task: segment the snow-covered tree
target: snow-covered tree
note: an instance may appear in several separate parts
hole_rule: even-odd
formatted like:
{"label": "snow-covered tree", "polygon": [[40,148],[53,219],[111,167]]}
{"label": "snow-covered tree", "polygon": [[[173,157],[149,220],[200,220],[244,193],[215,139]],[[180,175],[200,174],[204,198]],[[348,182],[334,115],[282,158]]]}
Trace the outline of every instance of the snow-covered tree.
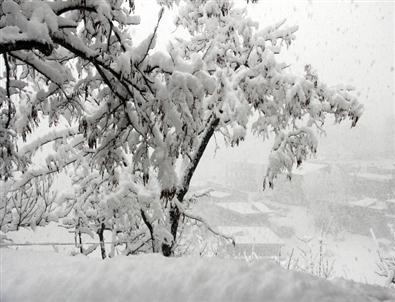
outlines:
{"label": "snow-covered tree", "polygon": [[[333,116],[337,123],[349,117],[354,127],[362,113],[362,108],[348,86],[330,87],[323,83],[311,67],[307,65],[302,76],[291,73],[287,64],[278,61],[278,54],[292,44],[297,26],[286,27],[285,21],[263,28],[248,17],[246,9],[236,8],[230,0],[157,0],[163,7],[160,11],[156,27],[141,43],[135,44],[129,28],[140,24],[140,17],[135,14],[134,0],[89,0],[47,1],[4,0],[0,8],[0,51],[5,69],[0,90],[0,176],[10,189],[6,195],[23,190],[33,182],[64,169],[73,175],[76,195],[60,205],[77,211],[98,233],[103,224],[114,232],[116,220],[122,219],[124,228],[129,225],[134,234],[145,225],[151,239],[153,251],[171,255],[175,245],[180,218],[184,215],[204,223],[203,219],[187,213],[186,198],[191,180],[206,148],[215,133],[222,136],[230,146],[238,145],[245,137],[250,122],[254,133],[266,139],[274,135],[275,140],[264,182],[272,188],[275,177],[285,171],[291,178],[292,168],[317,151],[316,130],[321,131],[327,116]],[[170,41],[165,52],[155,50],[157,30],[167,7],[177,10],[176,24],[189,34]],[[36,168],[31,163],[37,150],[48,144],[55,151],[46,158],[46,168]],[[36,140],[30,136],[42,123],[48,123],[52,130]],[[179,174],[175,168],[179,162],[182,168]],[[29,141],[20,149],[21,139]],[[123,229],[122,237],[129,233]]]}

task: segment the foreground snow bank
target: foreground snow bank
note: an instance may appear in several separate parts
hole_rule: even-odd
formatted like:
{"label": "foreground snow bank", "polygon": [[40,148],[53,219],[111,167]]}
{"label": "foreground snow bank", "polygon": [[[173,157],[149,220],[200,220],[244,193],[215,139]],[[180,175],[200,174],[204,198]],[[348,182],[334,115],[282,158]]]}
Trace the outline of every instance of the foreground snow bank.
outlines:
{"label": "foreground snow bank", "polygon": [[0,249],[1,261],[1,301],[142,301],[279,301],[359,301],[395,301],[395,292],[379,287],[369,286],[342,280],[327,281],[305,274],[287,271],[272,263],[263,262],[248,264],[243,261],[212,258],[165,258],[159,255],[147,255],[115,258],[103,261],[82,256],[71,257],[52,253]]}

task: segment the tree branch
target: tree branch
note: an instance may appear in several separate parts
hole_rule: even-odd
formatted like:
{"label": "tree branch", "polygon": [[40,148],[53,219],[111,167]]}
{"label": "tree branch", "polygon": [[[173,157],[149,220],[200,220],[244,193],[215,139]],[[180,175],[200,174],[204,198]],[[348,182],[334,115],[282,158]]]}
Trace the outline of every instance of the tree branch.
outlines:
{"label": "tree branch", "polygon": [[20,39],[22,40],[18,40],[0,43],[0,54],[6,53],[11,51],[26,50],[36,49],[40,51],[45,55],[48,56],[52,53],[53,49],[53,45],[45,41],[31,40],[24,40]]}
{"label": "tree branch", "polygon": [[219,118],[213,115],[211,122],[207,126],[206,130],[196,151],[192,156],[192,160],[186,170],[186,174],[184,174],[183,181],[180,188],[176,193],[178,201],[182,202],[183,199],[189,188],[190,182],[195,171],[213,134],[214,134],[215,130],[219,124],[220,120]]}
{"label": "tree branch", "polygon": [[149,222],[147,218],[144,210],[142,208],[141,210],[141,216],[143,220],[143,221],[146,225],[149,230],[151,239],[152,241],[152,249],[154,253],[155,251],[155,240],[153,231],[153,227],[151,223],[152,222]]}
{"label": "tree branch", "polygon": [[92,1],[87,3],[84,1],[86,3],[82,3],[82,1],[78,0],[67,0],[69,1],[55,2],[57,3],[51,2],[46,2],[47,5],[49,5],[56,15],[60,15],[73,10],[78,10],[91,11],[95,12],[97,10],[96,9],[95,5],[90,4],[95,2],[96,1]]}
{"label": "tree branch", "polygon": [[8,60],[6,53],[3,53],[4,63],[5,61],[6,73],[6,91],[8,100],[8,106],[7,121],[5,125],[5,128],[8,129],[11,122],[12,114],[11,102],[10,83],[10,68]]}
{"label": "tree branch", "polygon": [[144,61],[148,54],[149,50],[150,50],[155,37],[162,17],[163,16],[164,8],[162,7],[159,13],[159,15],[157,23],[153,33],[150,40],[149,44],[148,44],[146,52],[143,57],[137,64],[138,66]]}
{"label": "tree branch", "polygon": [[[24,52],[13,52],[9,54],[15,58],[28,65],[41,74],[46,78],[54,83],[59,87],[60,87],[64,84],[57,81],[60,80],[55,78],[50,74],[45,71],[50,71],[44,69],[48,67],[44,65],[43,64],[41,60],[39,65],[34,64],[40,60],[36,57],[35,58],[33,53],[31,54]],[[36,62],[32,62],[36,60],[38,61]]]}

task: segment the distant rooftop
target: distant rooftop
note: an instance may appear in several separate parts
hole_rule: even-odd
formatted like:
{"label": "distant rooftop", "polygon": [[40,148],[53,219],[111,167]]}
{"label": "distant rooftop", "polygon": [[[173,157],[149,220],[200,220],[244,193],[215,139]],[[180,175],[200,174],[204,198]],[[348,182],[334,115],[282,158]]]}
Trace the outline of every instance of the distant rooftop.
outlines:
{"label": "distant rooftop", "polygon": [[376,199],[370,198],[369,199],[368,197],[363,199],[351,202],[350,201],[350,205],[355,206],[380,210],[384,210],[387,209],[387,206],[385,202],[382,202]]}
{"label": "distant rooftop", "polygon": [[240,214],[246,214],[244,215],[253,214],[258,214],[261,212],[257,210],[259,209],[254,208],[252,204],[247,202],[222,202],[215,204],[223,208],[236,212]]}
{"label": "distant rooftop", "polygon": [[208,194],[210,194],[210,196],[217,198],[222,198],[226,197],[231,196],[231,193],[227,192],[226,192],[215,190],[216,191],[212,191]]}
{"label": "distant rooftop", "polygon": [[233,236],[237,244],[276,244],[280,245],[285,244],[273,231],[266,227],[229,226],[218,226],[219,231],[227,235]]}
{"label": "distant rooftop", "polygon": [[272,213],[274,212],[263,203],[261,202],[253,202],[253,207],[257,208],[261,213]]}
{"label": "distant rooftop", "polygon": [[266,214],[274,212],[263,203],[259,202],[251,202],[253,203],[245,202],[221,202],[216,204],[217,205],[221,207],[238,213],[247,215],[250,214],[262,214],[260,213]]}
{"label": "distant rooftop", "polygon": [[297,175],[304,175],[315,172],[329,166],[322,164],[318,164],[314,163],[304,162],[301,166],[293,170],[292,174]]}
{"label": "distant rooftop", "polygon": [[370,180],[381,181],[388,181],[394,179],[394,176],[391,174],[381,174],[371,173],[365,172],[367,173],[356,173],[352,174],[358,177],[363,178]]}

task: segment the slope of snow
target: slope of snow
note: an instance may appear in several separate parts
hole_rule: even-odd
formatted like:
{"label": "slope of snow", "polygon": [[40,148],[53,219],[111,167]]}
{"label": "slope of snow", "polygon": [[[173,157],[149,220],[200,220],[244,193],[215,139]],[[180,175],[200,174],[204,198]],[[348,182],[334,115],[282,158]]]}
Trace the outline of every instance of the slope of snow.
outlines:
{"label": "slope of snow", "polygon": [[70,257],[52,253],[28,251],[18,251],[2,248],[0,252],[1,268],[1,301],[111,301],[272,301],[290,301],[294,302],[303,301],[359,301],[395,301],[395,292],[384,288],[369,286],[342,280],[328,281],[305,274],[287,271],[273,263],[263,262],[248,263],[234,260],[214,258],[165,258],[159,255],[146,255],[114,258],[103,261],[82,256]]}

